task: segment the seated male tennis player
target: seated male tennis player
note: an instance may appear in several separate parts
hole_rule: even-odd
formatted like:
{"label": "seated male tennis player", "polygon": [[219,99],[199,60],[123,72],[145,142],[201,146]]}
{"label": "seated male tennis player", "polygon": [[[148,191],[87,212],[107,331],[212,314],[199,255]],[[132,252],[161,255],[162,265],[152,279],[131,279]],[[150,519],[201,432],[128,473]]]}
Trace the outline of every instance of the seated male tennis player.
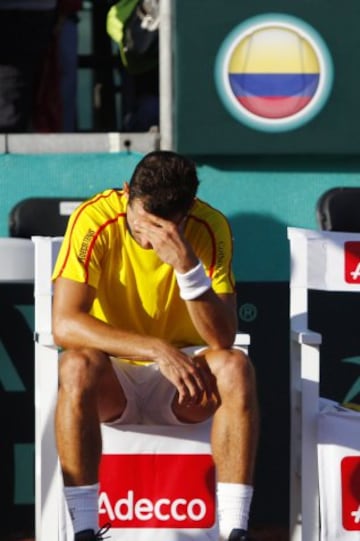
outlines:
{"label": "seated male tennis player", "polygon": [[[54,271],[55,288],[53,314],[53,330],[56,343],[63,348],[59,370],[59,390],[56,413],[56,438],[65,487],[65,495],[73,523],[76,541],[103,540],[104,532],[98,529],[98,470],[101,452],[100,423],[116,422],[129,424],[145,422],[176,425],[201,422],[212,416],[211,446],[217,472],[217,497],[221,540],[248,541],[248,520],[253,491],[253,477],[258,435],[258,415],[254,368],[244,352],[232,347],[237,329],[234,278],[231,268],[232,252],[232,236],[228,222],[220,212],[196,197],[199,182],[195,166],[189,159],[169,151],[155,151],[145,156],[137,165],[130,181],[121,189],[110,189],[83,203],[71,216]],[[137,374],[144,380],[144,371],[151,382],[145,389],[140,403],[136,402]]]}

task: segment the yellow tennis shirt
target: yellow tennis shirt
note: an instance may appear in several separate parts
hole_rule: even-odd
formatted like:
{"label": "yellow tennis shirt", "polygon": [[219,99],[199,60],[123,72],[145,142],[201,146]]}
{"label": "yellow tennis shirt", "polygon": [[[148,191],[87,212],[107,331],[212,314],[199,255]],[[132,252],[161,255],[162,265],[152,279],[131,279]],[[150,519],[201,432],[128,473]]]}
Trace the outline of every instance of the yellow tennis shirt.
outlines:
{"label": "yellow tennis shirt", "polygon": [[[161,260],[154,250],[143,249],[132,237],[127,228],[126,218],[127,198],[122,190],[111,189],[98,194],[78,207],[69,220],[67,229],[54,270],[53,279],[60,277],[88,284],[96,289],[96,297],[90,312],[93,316],[115,327],[165,339],[177,347],[202,344],[202,340],[194,327],[187,311],[185,302],[181,299],[173,268]],[[223,214],[197,198],[186,221],[185,235],[212,282],[212,288],[217,293],[234,293],[235,282],[231,266],[232,254],[232,237],[229,225]]]}

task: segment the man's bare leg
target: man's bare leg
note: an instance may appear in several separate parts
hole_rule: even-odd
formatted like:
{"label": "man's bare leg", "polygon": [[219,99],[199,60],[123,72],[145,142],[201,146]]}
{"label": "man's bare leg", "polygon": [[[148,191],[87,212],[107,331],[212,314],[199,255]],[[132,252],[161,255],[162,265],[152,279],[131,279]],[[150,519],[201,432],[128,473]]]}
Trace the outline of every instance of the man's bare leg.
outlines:
{"label": "man's bare leg", "polygon": [[[249,513],[252,497],[254,472],[259,432],[259,420],[256,385],[255,371],[248,357],[240,350],[233,350],[207,351],[203,354],[215,378],[219,402],[215,405],[216,399],[212,406],[217,409],[213,417],[211,436],[212,453],[217,470],[219,519],[221,539],[227,539],[233,528],[247,530]],[[202,405],[188,409],[180,407],[174,402],[173,409],[180,419],[191,422],[198,421],[205,418],[206,412],[211,410],[211,405],[207,408]]]}
{"label": "man's bare leg", "polygon": [[219,482],[252,484],[253,480],[258,439],[259,425],[256,386],[254,368],[245,355],[240,350],[233,350],[228,353],[228,359],[212,364],[210,355],[208,356],[210,367],[215,375],[218,389],[221,400],[221,404],[215,413],[212,426],[212,449],[217,468]]}
{"label": "man's bare leg", "polygon": [[119,383],[112,368],[109,358],[102,353],[92,350],[83,350],[79,351],[68,351],[63,354],[60,362],[58,398],[55,421],[57,446],[65,487],[65,494],[73,524],[75,533],[84,530],[98,530],[98,472],[101,454],[101,440],[100,421],[114,419],[120,416],[125,407],[126,401]]}
{"label": "man's bare leg", "polygon": [[209,364],[216,377],[218,391],[221,399],[221,404],[214,415],[212,428],[211,441],[214,460],[216,464],[218,477],[218,504],[220,535],[221,539],[228,540],[232,531],[247,530],[253,491],[254,472],[259,432],[259,422],[255,375],[254,369],[247,356],[238,350],[232,350],[220,363],[217,358],[212,364],[212,359],[208,357]]}

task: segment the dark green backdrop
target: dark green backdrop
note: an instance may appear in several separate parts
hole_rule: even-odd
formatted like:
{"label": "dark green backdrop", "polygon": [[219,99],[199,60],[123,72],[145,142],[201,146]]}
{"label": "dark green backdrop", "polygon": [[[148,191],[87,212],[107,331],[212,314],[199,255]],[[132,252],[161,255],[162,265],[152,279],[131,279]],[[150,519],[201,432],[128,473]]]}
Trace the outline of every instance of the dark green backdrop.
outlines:
{"label": "dark green backdrop", "polygon": [[[206,0],[174,0],[174,85],[175,91],[174,136],[176,149],[184,153],[209,155],[268,154],[355,154],[360,151],[359,122],[360,117],[359,98],[360,76],[359,64],[360,34],[359,30],[360,4],[359,0],[348,0],[344,3],[337,0],[257,0]],[[265,133],[246,127],[229,114],[218,97],[214,81],[214,62],[221,44],[230,31],[248,18],[269,13],[279,13],[294,16],[309,24],[320,34],[327,45],[332,57],[334,66],[334,82],[332,92],[325,106],[315,118],[301,128],[283,133]]]}

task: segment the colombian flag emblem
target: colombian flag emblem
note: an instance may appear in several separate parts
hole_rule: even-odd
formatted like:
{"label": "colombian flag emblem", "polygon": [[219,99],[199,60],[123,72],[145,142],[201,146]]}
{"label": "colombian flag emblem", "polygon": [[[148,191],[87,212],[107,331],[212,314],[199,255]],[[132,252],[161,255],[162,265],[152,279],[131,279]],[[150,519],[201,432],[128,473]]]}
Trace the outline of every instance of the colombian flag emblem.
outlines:
{"label": "colombian flag emblem", "polygon": [[324,42],[314,29],[302,21],[285,15],[274,14],[252,18],[235,28],[224,41],[217,55],[215,73],[216,84],[220,98],[232,116],[253,128],[268,131],[285,131],[299,127],[318,114],[327,100],[332,86],[333,72],[330,54]]}

